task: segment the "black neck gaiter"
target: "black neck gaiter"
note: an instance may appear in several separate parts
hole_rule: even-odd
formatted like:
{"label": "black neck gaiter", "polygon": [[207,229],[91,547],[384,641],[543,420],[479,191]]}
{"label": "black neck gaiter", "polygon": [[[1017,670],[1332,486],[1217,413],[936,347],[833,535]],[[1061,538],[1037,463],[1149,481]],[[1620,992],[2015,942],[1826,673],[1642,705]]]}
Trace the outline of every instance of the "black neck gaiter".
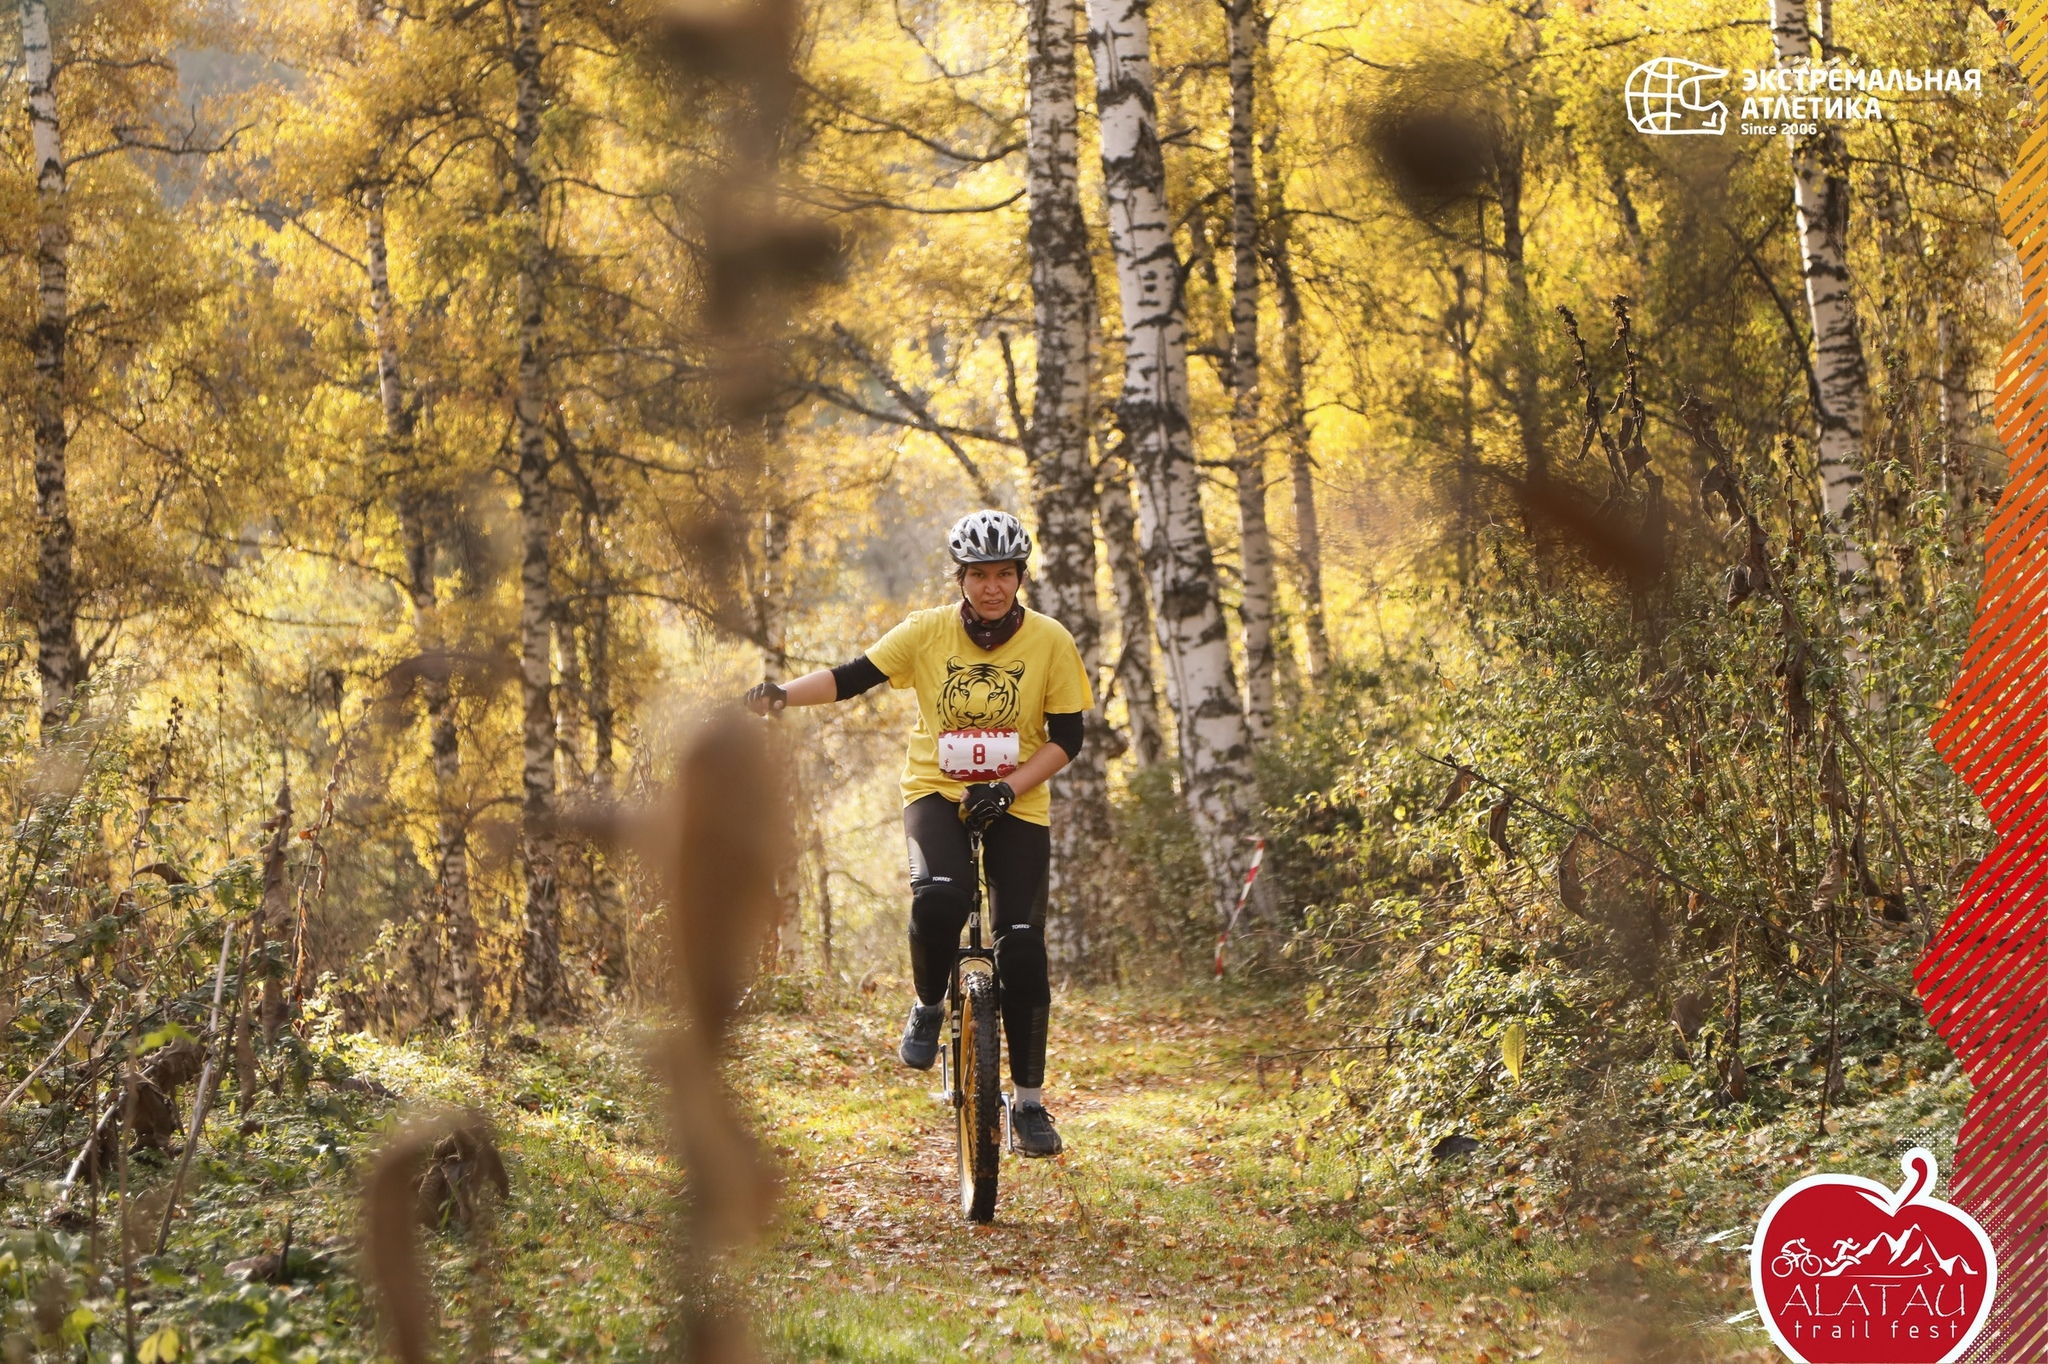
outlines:
{"label": "black neck gaiter", "polygon": [[1017,633],[1025,619],[1025,609],[1021,601],[1014,601],[1010,610],[1003,616],[993,621],[983,621],[974,611],[970,603],[963,597],[960,608],[962,623],[971,640],[984,651],[992,651],[1000,647]]}

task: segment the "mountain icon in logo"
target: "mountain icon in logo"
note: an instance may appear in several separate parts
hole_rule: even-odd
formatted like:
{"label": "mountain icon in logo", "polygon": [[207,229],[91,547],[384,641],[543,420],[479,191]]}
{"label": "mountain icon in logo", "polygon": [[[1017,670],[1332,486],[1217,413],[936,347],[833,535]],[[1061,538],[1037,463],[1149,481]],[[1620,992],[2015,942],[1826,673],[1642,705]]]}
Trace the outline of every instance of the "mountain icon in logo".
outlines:
{"label": "mountain icon in logo", "polygon": [[1653,135],[1716,135],[1724,133],[1729,112],[1721,101],[1703,98],[1702,83],[1727,77],[1727,70],[1680,58],[1662,57],[1642,63],[1630,73],[1624,92],[1630,124],[1640,132]]}
{"label": "mountain icon in logo", "polygon": [[1944,1254],[1923,1225],[1914,1223],[1895,1236],[1880,1231],[1860,1244],[1855,1236],[1835,1239],[1833,1252],[1820,1256],[1801,1237],[1785,1241],[1770,1270],[1775,1277],[1788,1277],[1804,1270],[1813,1278],[1871,1278],[1900,1279],[1930,1277],[1980,1276],[1966,1252]]}
{"label": "mountain icon in logo", "polygon": [[[1876,1278],[1979,1276],[1979,1271],[1971,1266],[1968,1255],[1959,1249],[1955,1254],[1943,1255],[1924,1226],[1915,1223],[1895,1237],[1880,1232],[1858,1248],[1853,1239],[1844,1237],[1836,1254],[1819,1277],[1853,1277]],[[1882,1247],[1884,1255],[1876,1254]]]}

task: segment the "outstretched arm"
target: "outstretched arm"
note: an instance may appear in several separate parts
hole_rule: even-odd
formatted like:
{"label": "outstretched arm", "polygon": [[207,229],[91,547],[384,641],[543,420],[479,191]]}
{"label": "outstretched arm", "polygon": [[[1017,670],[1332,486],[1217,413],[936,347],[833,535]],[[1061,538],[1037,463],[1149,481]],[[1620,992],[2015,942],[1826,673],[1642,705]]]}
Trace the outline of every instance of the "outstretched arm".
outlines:
{"label": "outstretched arm", "polygon": [[788,706],[807,706],[825,704],[859,695],[886,680],[885,675],[863,654],[854,660],[834,668],[817,670],[777,687],[766,681],[747,693],[745,703],[756,715],[766,715]]}
{"label": "outstretched arm", "polygon": [[820,669],[783,684],[787,706],[805,706],[827,704],[839,699],[833,674],[830,669]]}

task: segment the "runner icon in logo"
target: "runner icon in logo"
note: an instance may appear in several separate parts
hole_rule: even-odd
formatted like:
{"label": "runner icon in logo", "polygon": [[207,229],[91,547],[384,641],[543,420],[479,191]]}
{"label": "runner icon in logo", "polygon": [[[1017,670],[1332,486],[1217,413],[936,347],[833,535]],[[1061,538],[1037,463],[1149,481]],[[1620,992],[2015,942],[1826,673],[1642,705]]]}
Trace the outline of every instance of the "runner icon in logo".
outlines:
{"label": "runner icon in logo", "polygon": [[1643,63],[1631,72],[1626,83],[1625,98],[1630,124],[1641,133],[1656,135],[1717,135],[1724,132],[1729,114],[1725,104],[1717,100],[1704,100],[1701,83],[1726,77],[1728,71],[1681,58],[1662,57]]}

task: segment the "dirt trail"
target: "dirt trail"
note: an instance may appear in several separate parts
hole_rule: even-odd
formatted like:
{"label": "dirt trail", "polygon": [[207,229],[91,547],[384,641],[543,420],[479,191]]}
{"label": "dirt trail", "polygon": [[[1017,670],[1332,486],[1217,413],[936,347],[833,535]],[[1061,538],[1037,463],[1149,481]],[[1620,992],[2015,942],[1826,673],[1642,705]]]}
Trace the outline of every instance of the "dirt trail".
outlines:
{"label": "dirt trail", "polygon": [[[1314,1045],[1314,1038],[1280,1012],[1236,1007],[1217,1017],[1183,1003],[1161,1007],[1072,998],[1057,1003],[1047,1095],[1069,1148],[1057,1161],[1004,1160],[998,1220],[988,1228],[965,1225],[955,1211],[955,1159],[946,1113],[930,1096],[937,1078],[904,1071],[893,1057],[897,1019],[880,1004],[760,1021],[748,1030],[749,1075],[767,1135],[792,1162],[791,1215],[751,1278],[772,1349],[789,1359],[928,1360],[940,1355],[1016,1359],[1509,1361],[1608,1358],[1617,1343],[1596,1339],[1572,1316],[1512,1286],[1472,1282],[1454,1264],[1388,1244],[1371,1220],[1379,1214],[1318,1183],[1294,1157],[1301,1112],[1327,1095],[1293,1088],[1284,1066],[1262,1087],[1252,1055]],[[1630,1357],[1700,1357],[1693,1348]]]}

